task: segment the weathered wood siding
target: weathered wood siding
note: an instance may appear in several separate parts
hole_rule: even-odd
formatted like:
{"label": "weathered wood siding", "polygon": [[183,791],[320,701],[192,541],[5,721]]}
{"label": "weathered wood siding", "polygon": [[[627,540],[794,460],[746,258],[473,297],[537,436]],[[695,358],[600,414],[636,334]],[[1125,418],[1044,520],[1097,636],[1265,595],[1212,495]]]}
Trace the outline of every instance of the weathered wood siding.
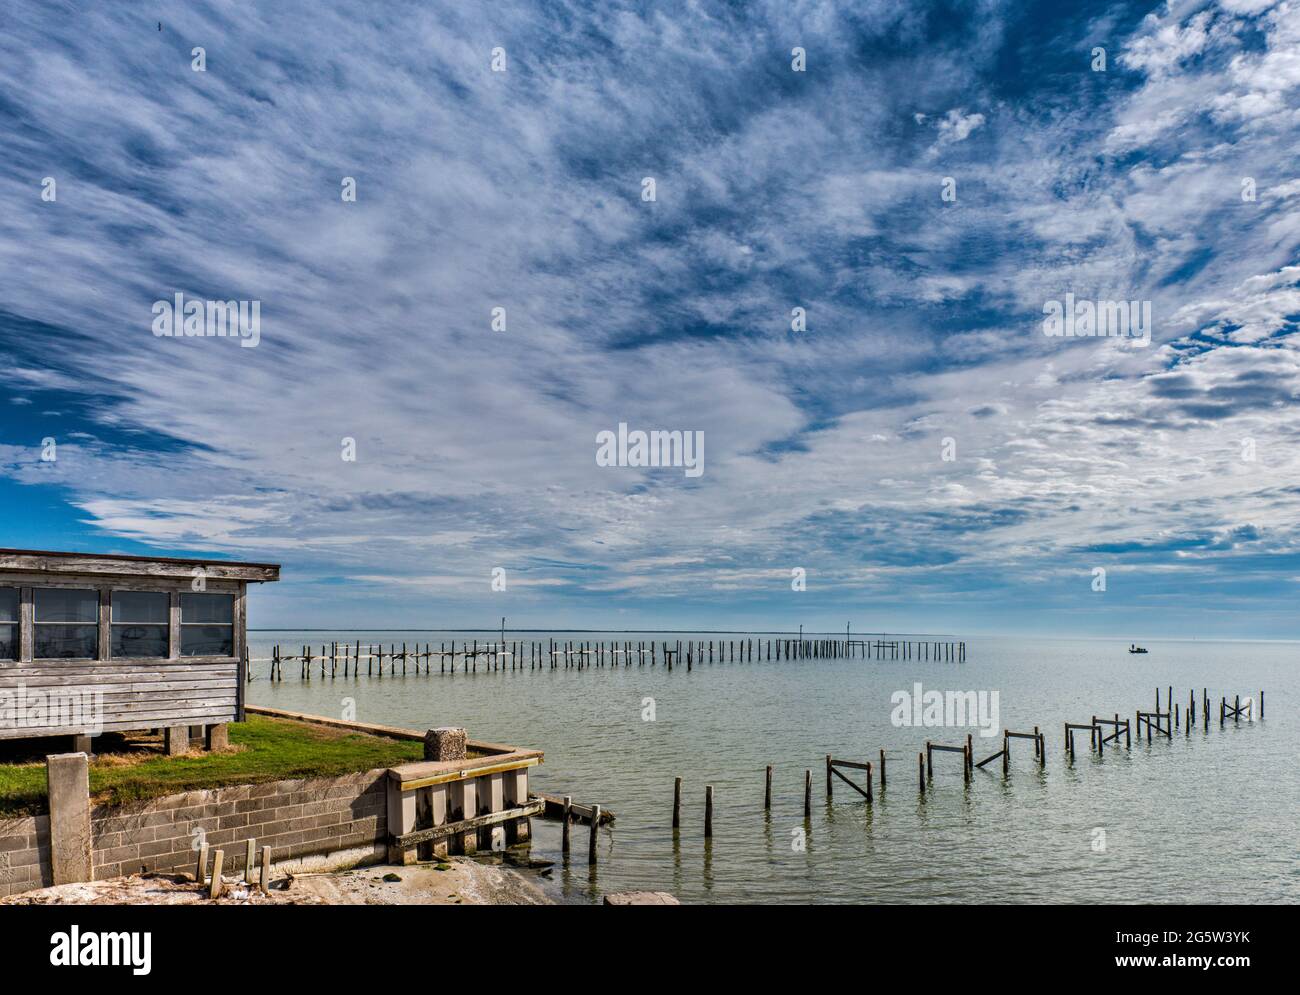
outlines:
{"label": "weathered wood siding", "polygon": [[13,694],[16,707],[34,715],[34,701],[43,700],[44,725],[0,725],[0,739],[84,733],[84,723],[62,725],[72,715],[63,703],[71,703],[76,695],[85,709],[99,709],[103,731],[119,731],[178,725],[206,725],[236,720],[240,683],[240,665],[238,659],[186,658],[177,660],[147,659],[114,662],[74,661],[0,662],[0,691]]}
{"label": "weathered wood siding", "polygon": [[[246,640],[246,582],[206,578],[205,592],[234,596],[232,656],[180,657],[180,595],[192,589],[192,578],[116,577],[0,571],[0,586],[18,588],[21,593],[21,660],[0,661],[0,739],[87,733],[87,716],[94,718],[93,731],[120,731],[184,725],[212,725],[241,719],[242,706],[241,662]],[[33,589],[50,587],[93,588],[100,592],[98,659],[33,659],[32,618]],[[111,591],[160,591],[170,593],[169,657],[110,659]],[[3,712],[17,713],[15,722]]]}

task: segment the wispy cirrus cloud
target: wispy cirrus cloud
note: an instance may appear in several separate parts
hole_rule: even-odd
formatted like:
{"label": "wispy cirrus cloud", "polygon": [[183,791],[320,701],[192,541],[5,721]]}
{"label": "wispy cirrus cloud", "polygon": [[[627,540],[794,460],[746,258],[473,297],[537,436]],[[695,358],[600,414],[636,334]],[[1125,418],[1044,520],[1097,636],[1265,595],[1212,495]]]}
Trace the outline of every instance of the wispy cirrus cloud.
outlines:
{"label": "wispy cirrus cloud", "polygon": [[[650,621],[859,615],[916,625],[930,612],[1015,625],[1028,610],[1107,613],[1086,591],[1094,564],[1123,575],[1131,604],[1162,604],[1193,618],[1207,597],[1246,576],[1265,613],[1280,602],[1258,580],[1295,567],[1296,248],[1294,58],[1300,8],[1287,3],[1118,7],[1093,23],[1042,13],[1003,3],[941,25],[922,7],[607,10],[593,5],[400,5],[360,14],[353,6],[285,4],[235,12],[208,4],[163,5],[157,24],[106,8],[54,21],[40,4],[18,3],[0,47],[0,199],[6,207],[0,330],[11,359],[0,466],[11,482],[56,494],[105,538],[284,560],[298,593],[281,596],[294,621],[338,621],[341,597],[369,619],[513,615],[588,623],[629,605]],[[1152,300],[1157,332],[1149,350],[1042,336],[1042,303],[1066,295]],[[620,423],[705,432],[704,477],[595,466],[595,434]],[[152,336],[150,304],[174,294],[263,301],[262,344]],[[78,432],[53,465],[37,460],[36,443]],[[810,598],[790,602],[790,567],[808,568]],[[493,566],[515,578],[504,599],[489,588]],[[1088,67],[1093,44],[1113,54],[1107,73]],[[793,46],[807,50],[807,72],[790,71]],[[191,71],[192,47],[206,48],[207,72]],[[45,176],[58,180],[58,200],[40,200]],[[341,200],[343,177],[356,180],[356,203]],[[342,439],[355,439],[356,463],[339,458]],[[806,331],[791,331],[792,309],[806,309]],[[509,70],[490,71],[499,46]]]}

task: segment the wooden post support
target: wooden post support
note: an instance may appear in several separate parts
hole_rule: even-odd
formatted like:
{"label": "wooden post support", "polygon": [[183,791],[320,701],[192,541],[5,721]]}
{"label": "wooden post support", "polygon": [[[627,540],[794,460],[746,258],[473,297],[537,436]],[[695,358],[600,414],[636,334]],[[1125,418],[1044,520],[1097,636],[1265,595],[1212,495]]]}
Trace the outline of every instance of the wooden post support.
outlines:
{"label": "wooden post support", "polygon": [[919,791],[922,796],[925,792],[925,753],[918,753],[919,783]]}
{"label": "wooden post support", "polygon": [[1009,775],[1009,736],[1004,728],[1004,737],[1002,763],[1004,779]]}
{"label": "wooden post support", "polygon": [[828,801],[833,800],[832,767],[832,757],[828,753],[825,757],[825,768],[826,796]]}
{"label": "wooden post support", "polygon": [[197,884],[201,886],[206,883],[207,868],[209,851],[209,845],[205,842],[200,844],[196,865],[195,874],[195,880]]}
{"label": "wooden post support", "polygon": [[591,823],[589,842],[589,863],[594,866],[597,862],[597,834],[600,821],[600,816],[601,810],[599,805],[593,805]]}
{"label": "wooden post support", "polygon": [[872,775],[872,765],[868,761],[865,766],[866,782],[866,802],[873,802]]}
{"label": "wooden post support", "polygon": [[218,847],[213,854],[212,874],[209,889],[209,898],[214,900],[221,896],[223,886],[222,875],[224,851]]}
{"label": "wooden post support", "polygon": [[705,824],[704,835],[707,840],[713,836],[713,818],[714,798],[712,785],[706,785],[705,816]]}
{"label": "wooden post support", "polygon": [[1259,694],[1260,705],[1259,716],[1261,720],[1264,718],[1264,692],[1261,690]]}
{"label": "wooden post support", "polygon": [[245,880],[250,886],[254,883],[255,877],[255,869],[256,855],[255,839],[249,838],[246,842],[245,864],[244,869]]}
{"label": "wooden post support", "polygon": [[886,761],[884,748],[880,749],[880,784],[882,791],[886,785]]}
{"label": "wooden post support", "polygon": [[806,820],[811,817],[812,795],[812,789],[811,770],[806,770],[805,781],[804,815]]}
{"label": "wooden post support", "polygon": [[271,878],[271,847],[265,845],[261,850],[261,862],[259,887],[263,894],[269,893]]}
{"label": "wooden post support", "polygon": [[672,828],[677,830],[680,826],[682,777],[675,777],[672,822]]}
{"label": "wooden post support", "polygon": [[571,796],[566,795],[563,799],[562,826],[562,854],[567,857],[570,852],[571,845],[570,840],[570,830],[572,815],[572,801]]}
{"label": "wooden post support", "polygon": [[765,780],[764,811],[770,811],[771,807],[772,771],[772,765],[766,765]]}

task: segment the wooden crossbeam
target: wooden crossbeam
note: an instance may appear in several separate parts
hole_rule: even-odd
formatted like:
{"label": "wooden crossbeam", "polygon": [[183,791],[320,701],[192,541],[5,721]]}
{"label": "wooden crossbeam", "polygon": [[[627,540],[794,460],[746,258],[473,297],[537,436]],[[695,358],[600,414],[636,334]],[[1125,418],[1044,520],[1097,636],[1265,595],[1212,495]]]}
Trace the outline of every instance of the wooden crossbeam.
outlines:
{"label": "wooden crossbeam", "polygon": [[[539,791],[533,791],[531,800],[537,800],[545,803],[545,809],[543,815],[547,817],[559,818],[563,817],[564,809],[564,797]],[[594,807],[571,802],[569,809],[572,818],[575,822],[590,824]],[[602,825],[616,821],[614,813],[600,807],[600,820]]]}
{"label": "wooden crossbeam", "polygon": [[983,760],[976,763],[975,766],[981,768],[992,761],[1002,757],[1005,751],[999,749],[999,751]]}
{"label": "wooden crossbeam", "polygon": [[[868,781],[868,788],[866,791],[845,775],[839,771],[834,763],[830,769],[832,774],[850,786],[867,800],[871,802],[872,796],[870,789],[870,781]],[[870,770],[870,765],[862,765],[854,764],[854,768]]]}
{"label": "wooden crossbeam", "polygon": [[406,849],[451,835],[478,829],[518,819],[539,815],[544,811],[546,803],[539,799],[518,807],[412,832],[398,836],[390,836],[390,845],[402,849]]}

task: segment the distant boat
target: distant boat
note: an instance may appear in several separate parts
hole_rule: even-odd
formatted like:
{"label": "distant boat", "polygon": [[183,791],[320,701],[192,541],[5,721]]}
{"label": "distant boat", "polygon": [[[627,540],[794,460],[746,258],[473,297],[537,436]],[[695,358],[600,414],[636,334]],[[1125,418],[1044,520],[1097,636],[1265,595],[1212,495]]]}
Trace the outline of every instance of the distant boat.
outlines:
{"label": "distant boat", "polygon": [[1140,647],[1135,644],[1131,644],[1128,652],[1131,654],[1145,654],[1149,652],[1146,648]]}

